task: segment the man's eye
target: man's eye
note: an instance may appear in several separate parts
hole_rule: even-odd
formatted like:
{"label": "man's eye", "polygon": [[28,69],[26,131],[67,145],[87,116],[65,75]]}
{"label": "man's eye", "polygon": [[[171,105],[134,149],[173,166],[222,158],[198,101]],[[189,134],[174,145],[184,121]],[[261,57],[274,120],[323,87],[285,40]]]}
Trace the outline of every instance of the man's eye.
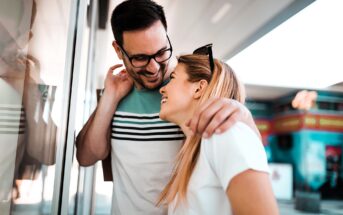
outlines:
{"label": "man's eye", "polygon": [[164,51],[160,51],[160,52],[156,54],[156,57],[161,57],[165,55],[166,54],[166,50],[162,50]]}
{"label": "man's eye", "polygon": [[138,61],[147,61],[148,59],[148,57],[146,56],[137,56],[133,57],[133,60]]}

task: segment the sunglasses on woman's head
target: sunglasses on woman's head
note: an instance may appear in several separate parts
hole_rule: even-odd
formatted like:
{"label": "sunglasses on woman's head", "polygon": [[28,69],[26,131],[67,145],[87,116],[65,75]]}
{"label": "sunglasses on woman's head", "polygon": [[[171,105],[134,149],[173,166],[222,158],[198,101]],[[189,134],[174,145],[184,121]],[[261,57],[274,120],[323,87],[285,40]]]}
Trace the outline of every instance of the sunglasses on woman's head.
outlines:
{"label": "sunglasses on woman's head", "polygon": [[193,51],[193,54],[204,55],[208,55],[209,57],[209,59],[211,71],[212,73],[214,69],[214,61],[212,51],[212,44],[208,44],[206,45],[205,45],[201,47],[200,47]]}

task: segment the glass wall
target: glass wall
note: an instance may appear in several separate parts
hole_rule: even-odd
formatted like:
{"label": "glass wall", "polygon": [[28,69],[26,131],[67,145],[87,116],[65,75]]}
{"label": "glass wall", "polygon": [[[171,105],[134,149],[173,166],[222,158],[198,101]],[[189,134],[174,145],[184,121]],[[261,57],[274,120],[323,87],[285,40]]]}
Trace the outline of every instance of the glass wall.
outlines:
{"label": "glass wall", "polygon": [[0,214],[57,214],[60,196],[62,166],[64,162],[68,113],[70,98],[70,82],[72,75],[71,65],[73,54],[73,41],[75,24],[74,20],[77,13],[70,10],[75,9],[75,3],[68,0],[0,0],[0,7],[0,155]]}
{"label": "glass wall", "polygon": [[[99,94],[99,89],[103,89],[104,77],[107,72],[108,68],[118,60],[111,45],[113,38],[109,20],[109,13],[114,8],[115,1],[90,1],[87,7],[87,14],[79,14],[79,25],[85,26],[82,33],[83,37],[80,47],[81,51],[80,62],[80,75],[78,78],[78,85],[76,103],[77,110],[75,113],[75,134],[77,135],[96,107]],[[80,167],[74,155],[71,170],[69,192],[69,203],[68,214],[110,214],[111,210],[112,194],[112,181],[104,181],[102,166],[100,161],[95,166],[85,167]],[[111,56],[111,61],[107,63],[108,56]]]}

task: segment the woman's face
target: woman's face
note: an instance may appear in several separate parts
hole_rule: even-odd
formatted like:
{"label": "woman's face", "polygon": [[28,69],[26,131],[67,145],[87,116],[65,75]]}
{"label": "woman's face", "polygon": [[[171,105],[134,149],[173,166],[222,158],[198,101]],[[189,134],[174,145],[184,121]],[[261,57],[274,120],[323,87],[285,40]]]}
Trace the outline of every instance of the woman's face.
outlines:
{"label": "woman's face", "polygon": [[160,89],[160,93],[162,94],[160,116],[161,119],[173,122],[179,125],[190,118],[193,113],[193,109],[195,105],[196,100],[194,98],[194,94],[196,90],[197,83],[193,83],[188,80],[188,76],[186,72],[186,68],[184,64],[178,64],[174,71],[171,74],[169,83]]}

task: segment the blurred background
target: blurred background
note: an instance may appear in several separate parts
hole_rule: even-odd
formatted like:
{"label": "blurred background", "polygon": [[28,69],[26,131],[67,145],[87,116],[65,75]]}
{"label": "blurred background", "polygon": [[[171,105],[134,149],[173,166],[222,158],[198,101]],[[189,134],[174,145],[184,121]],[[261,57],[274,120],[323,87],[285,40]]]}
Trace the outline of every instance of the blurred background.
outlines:
{"label": "blurred background", "polygon": [[[343,214],[343,27],[343,1],[338,0],[155,0],[163,6],[167,15],[168,33],[176,55],[192,52],[195,48],[208,43],[213,43],[214,56],[228,63],[235,71],[246,86],[247,98],[246,105],[251,111],[262,136],[271,171],[270,176],[281,214]],[[79,166],[75,156],[74,139],[97,104],[97,90],[103,88],[104,76],[109,67],[119,62],[111,45],[113,38],[109,20],[113,8],[122,1],[115,0],[0,0],[0,215],[17,214],[111,214],[112,183],[104,179],[101,163],[85,168]]]}

